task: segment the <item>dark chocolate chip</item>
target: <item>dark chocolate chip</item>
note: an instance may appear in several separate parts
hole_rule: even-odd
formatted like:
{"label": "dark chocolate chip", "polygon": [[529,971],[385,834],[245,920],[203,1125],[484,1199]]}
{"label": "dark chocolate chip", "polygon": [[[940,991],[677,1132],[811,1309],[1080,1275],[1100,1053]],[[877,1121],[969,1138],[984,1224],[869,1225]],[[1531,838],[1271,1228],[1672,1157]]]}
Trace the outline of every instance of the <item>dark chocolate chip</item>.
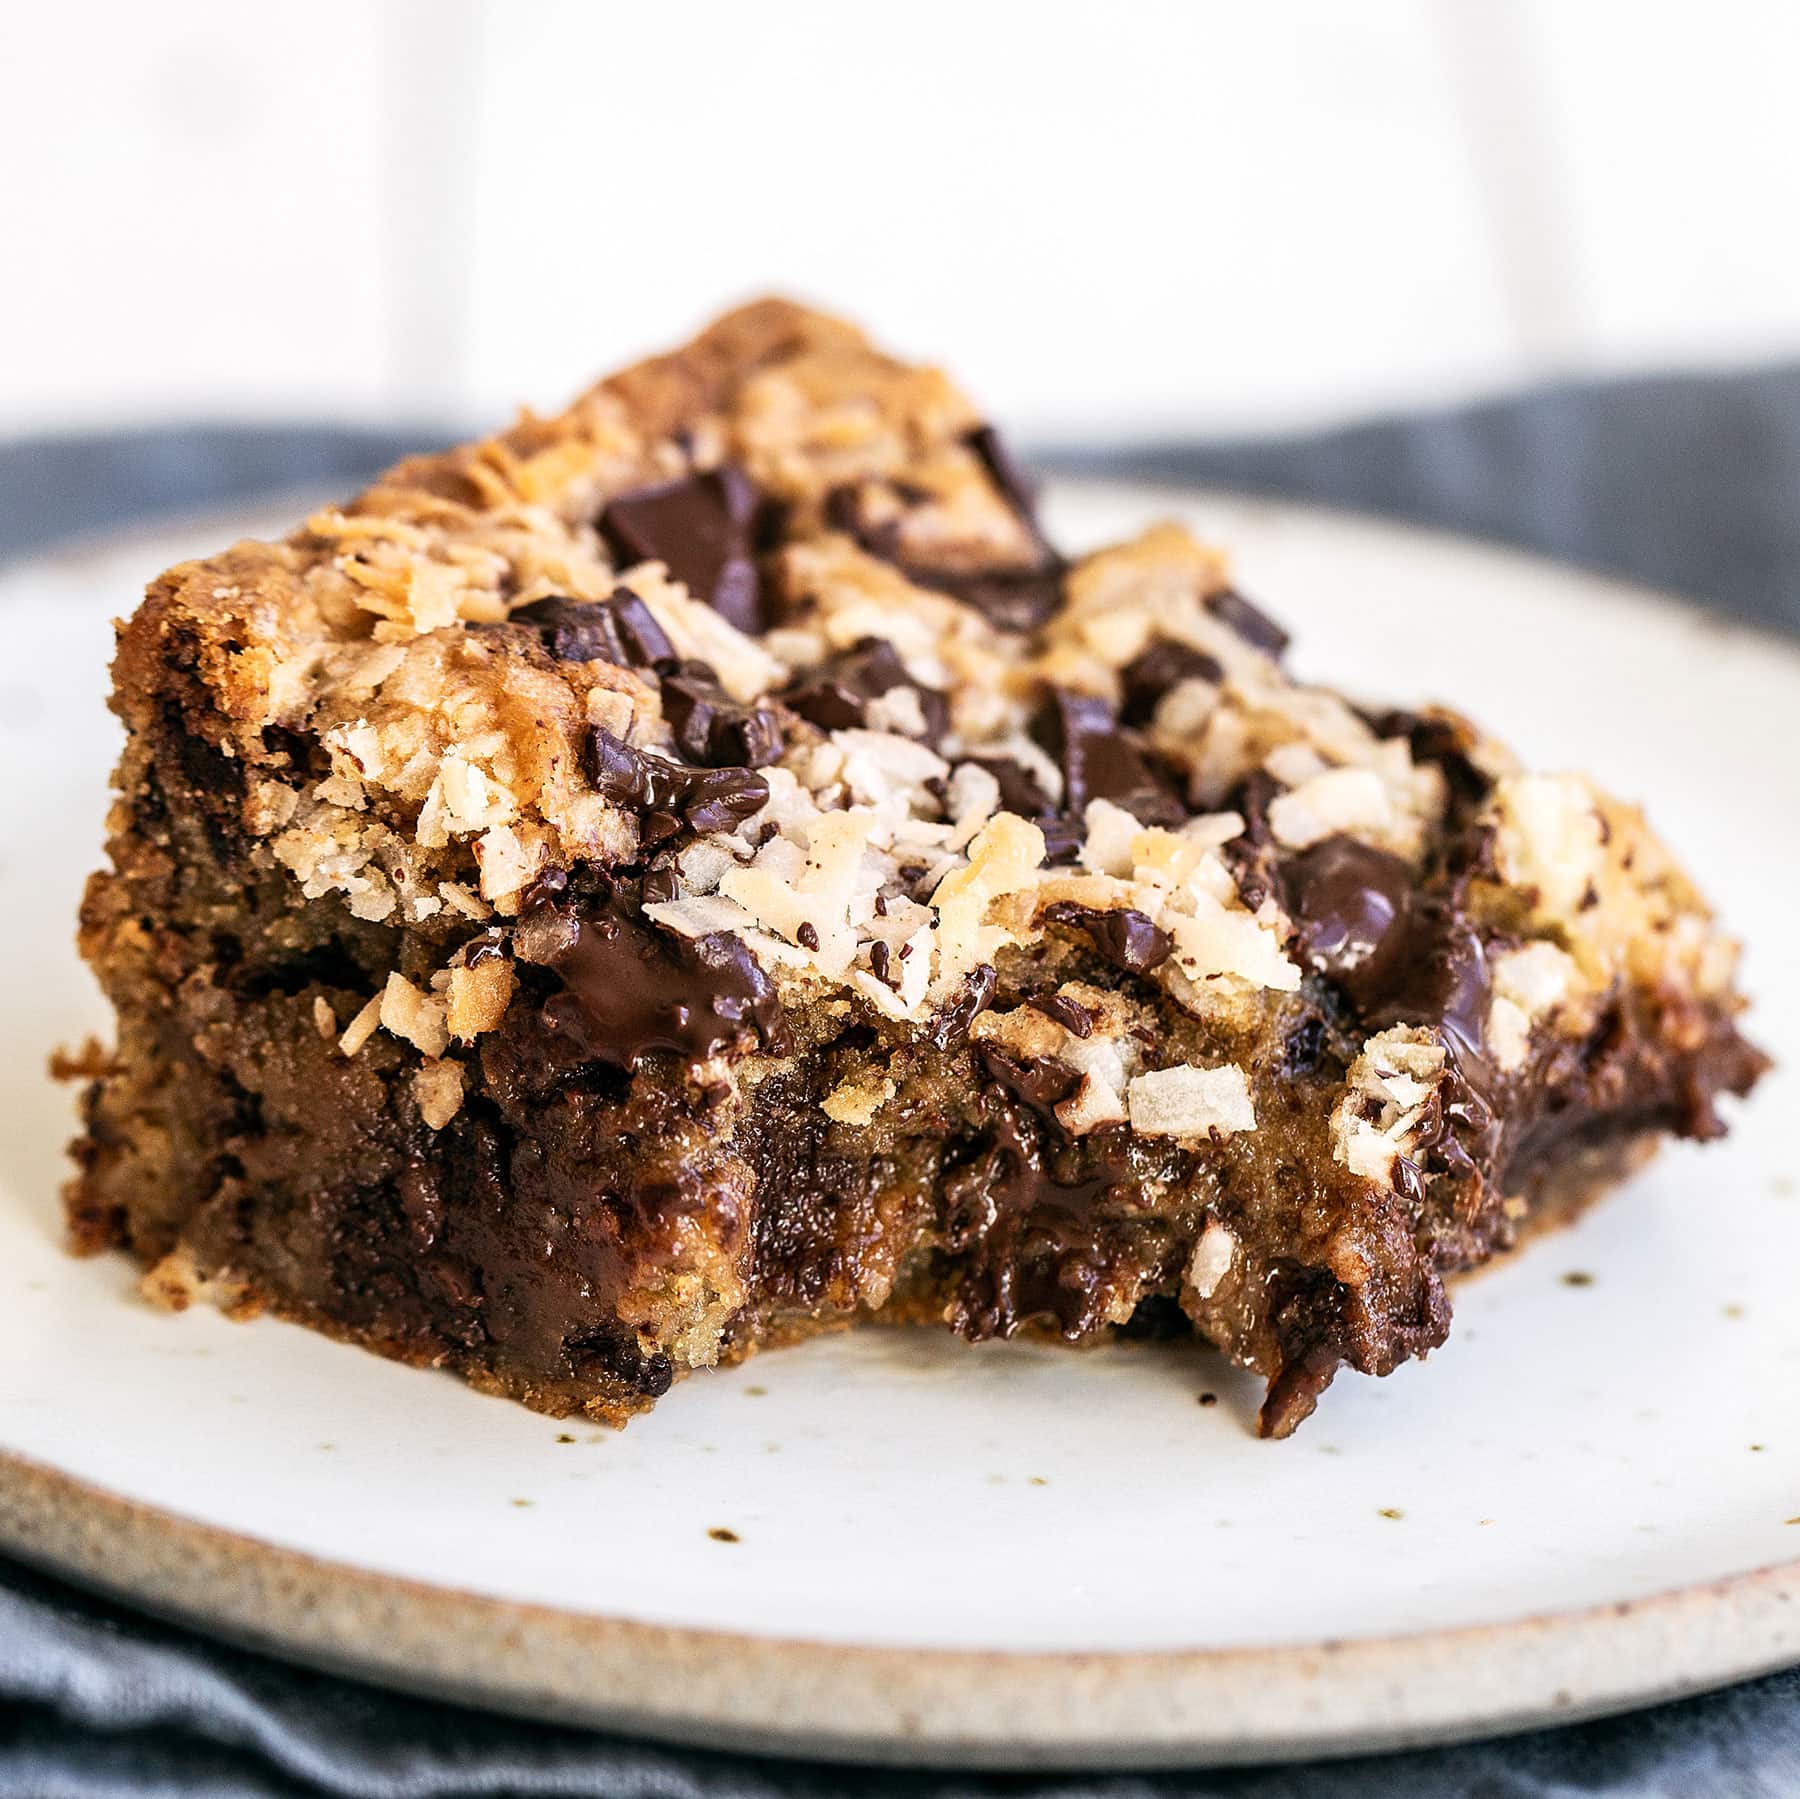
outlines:
{"label": "dark chocolate chip", "polygon": [[1402,709],[1364,715],[1367,723],[1382,738],[1406,737],[1414,762],[1436,765],[1443,772],[1453,795],[1468,811],[1486,799],[1494,783],[1474,762],[1470,753],[1476,745],[1476,733],[1466,722],[1447,714],[1426,716]]}
{"label": "dark chocolate chip", "polygon": [[1303,1079],[1315,1073],[1323,1062],[1327,1044],[1327,1027],[1324,1019],[1316,1013],[1308,1013],[1285,1037],[1282,1048],[1281,1073],[1284,1080]]}
{"label": "dark chocolate chip", "polygon": [[796,939],[800,946],[812,952],[816,952],[820,949],[821,940],[816,926],[809,921],[803,921],[796,930]]}
{"label": "dark chocolate chip", "polygon": [[1067,864],[1074,861],[1085,839],[1085,827],[1082,821],[1064,814],[1037,820],[1043,832],[1046,846],[1045,860],[1049,865]]}
{"label": "dark chocolate chip", "polygon": [[586,741],[586,770],[589,780],[602,796],[621,806],[642,807],[649,801],[649,776],[644,757],[604,728],[592,727]]}
{"label": "dark chocolate chip", "polygon": [[570,1333],[564,1340],[564,1351],[573,1373],[591,1380],[598,1374],[618,1380],[635,1392],[649,1398],[659,1398],[673,1385],[674,1369],[670,1358],[660,1351],[644,1352],[634,1331],[593,1327]]}
{"label": "dark chocolate chip", "polygon": [[1062,811],[1080,819],[1091,800],[1103,798],[1116,803],[1145,825],[1178,826],[1188,815],[1171,780],[1133,732],[1119,724],[1105,699],[1052,687],[1033,724],[1033,735],[1060,762],[1065,782]]}
{"label": "dark chocolate chip", "polygon": [[1085,838],[1085,823],[1078,817],[1054,812],[1050,797],[1029,767],[1014,757],[997,755],[976,755],[965,759],[993,774],[1000,789],[1000,808],[1036,821],[1045,836],[1045,860],[1052,865],[1072,861]]}
{"label": "dark chocolate chip", "polygon": [[892,955],[890,948],[886,941],[878,939],[870,944],[869,957],[871,971],[876,979],[889,986],[895,986],[890,974]]}
{"label": "dark chocolate chip", "polygon": [[1206,597],[1206,609],[1246,642],[1272,658],[1279,659],[1289,645],[1290,635],[1275,621],[1234,590],[1227,589]]}
{"label": "dark chocolate chip", "polygon": [[694,597],[710,605],[738,629],[755,634],[767,629],[770,622],[756,568],[755,553],[769,516],[769,503],[744,470],[730,464],[614,497],[599,518],[599,531],[621,567],[648,560],[661,560]]}
{"label": "dark chocolate chip", "polygon": [[792,710],[826,731],[860,727],[865,720],[868,702],[898,687],[912,687],[918,694],[926,741],[935,746],[948,729],[948,704],[943,693],[916,682],[890,642],[867,636],[854,646],[799,674],[781,697]]}
{"label": "dark chocolate chip", "polygon": [[1123,698],[1120,720],[1135,727],[1149,723],[1161,698],[1183,680],[1196,679],[1218,684],[1224,677],[1224,669],[1215,657],[1184,642],[1158,637],[1122,670]]}
{"label": "dark chocolate chip", "polygon": [[513,610],[509,621],[535,627],[549,653],[558,661],[620,660],[602,603],[559,596],[549,596]]}
{"label": "dark chocolate chip", "polygon": [[998,629],[1024,633],[1039,629],[1058,613],[1063,605],[1065,565],[1059,562],[1041,568],[960,572],[906,564],[902,570],[915,585],[943,593],[973,607]]}
{"label": "dark chocolate chip", "polygon": [[712,668],[704,662],[685,661],[661,670],[662,708],[673,734],[678,752],[690,762],[709,767],[727,766],[761,767],[779,760],[783,747],[780,725],[772,711],[745,706],[733,700],[719,684]]}
{"label": "dark chocolate chip", "polygon": [[605,660],[619,666],[648,667],[674,655],[673,647],[641,598],[622,585],[604,602],[551,595],[513,610],[509,621],[527,624],[537,629],[551,655],[561,661]]}
{"label": "dark chocolate chip", "polygon": [[1125,972],[1141,975],[1149,972],[1168,959],[1172,950],[1172,938],[1146,915],[1131,908],[1102,910],[1058,901],[1045,909],[1045,919],[1086,933],[1099,954]]}

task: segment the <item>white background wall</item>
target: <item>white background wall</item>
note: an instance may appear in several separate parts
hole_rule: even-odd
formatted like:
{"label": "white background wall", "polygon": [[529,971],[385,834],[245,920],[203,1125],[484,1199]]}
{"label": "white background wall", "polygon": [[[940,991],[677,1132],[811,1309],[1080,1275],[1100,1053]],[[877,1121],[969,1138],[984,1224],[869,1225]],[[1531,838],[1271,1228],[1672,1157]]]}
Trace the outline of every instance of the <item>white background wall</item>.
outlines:
{"label": "white background wall", "polygon": [[500,415],[521,398],[546,407],[619,358],[667,342],[729,299],[782,287],[849,310],[910,351],[942,357],[1025,435],[1269,427],[1485,389],[1562,370],[1750,358],[1800,352],[1800,8],[1781,0],[1284,0],[910,0],[904,7],[843,0],[310,0],[298,7],[239,0],[66,0],[12,10],[0,48],[7,75],[0,133],[0,432],[172,415]]}

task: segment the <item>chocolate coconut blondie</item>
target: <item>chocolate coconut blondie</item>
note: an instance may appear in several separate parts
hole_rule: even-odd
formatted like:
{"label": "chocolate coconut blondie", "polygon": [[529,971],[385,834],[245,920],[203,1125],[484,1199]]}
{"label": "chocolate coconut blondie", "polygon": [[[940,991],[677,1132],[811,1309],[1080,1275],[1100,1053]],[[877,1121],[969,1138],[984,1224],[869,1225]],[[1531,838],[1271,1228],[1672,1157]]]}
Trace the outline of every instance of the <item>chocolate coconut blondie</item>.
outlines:
{"label": "chocolate coconut blondie", "polygon": [[88,887],[80,942],[118,1012],[118,1049],[89,1090],[68,1214],[78,1247],[130,1249],[154,1299],[277,1313],[550,1412],[622,1423],[685,1374],[824,1329],[873,1319],[940,1322],[965,1337],[1198,1336],[1267,1379],[1263,1431],[1290,1433],[1342,1366],[1379,1376],[1445,1339],[1448,1280],[1578,1209],[1668,1135],[1716,1136],[1715,1097],[1749,1090],[1763,1061],[1738,1033],[1733,946],[1637,812],[1573,775],[1532,773],[1454,712],[1374,709],[1289,677],[1282,629],[1233,587],[1224,558],[1174,524],[1071,560],[1049,542],[1001,439],[941,373],[891,360],[844,323],[771,300],[484,443],[408,462],[279,543],[248,542],[161,575],[120,635],[114,704],[127,729],[106,869]]}

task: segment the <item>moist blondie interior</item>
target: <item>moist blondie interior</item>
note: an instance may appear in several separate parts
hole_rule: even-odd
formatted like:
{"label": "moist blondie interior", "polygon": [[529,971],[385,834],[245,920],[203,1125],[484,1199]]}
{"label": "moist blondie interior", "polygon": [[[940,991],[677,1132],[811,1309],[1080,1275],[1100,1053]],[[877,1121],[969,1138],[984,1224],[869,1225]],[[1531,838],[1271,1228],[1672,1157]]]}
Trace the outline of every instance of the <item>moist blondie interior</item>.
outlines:
{"label": "moist blondie interior", "polygon": [[1637,812],[1573,775],[1531,773],[1457,714],[1371,709],[1287,675],[1284,631],[1232,586],[1224,558],[1173,523],[1071,561],[1048,541],[1001,439],[942,373],[890,359],[843,322],[769,300],[489,441],[407,463],[279,543],[248,542],[162,574],[120,634],[113,705],[127,728],[106,867],[89,884],[79,940],[118,1012],[117,1052],[89,1090],[67,1211],[78,1248],[126,1247],[162,1303],[262,1307],[549,1412],[623,1423],[689,1371],[861,1320],[939,1321],[965,1337],[1199,1336],[1267,1379],[1262,1430],[1290,1433],[1342,1365],[1379,1376],[1445,1339],[1447,1281],[1586,1202],[1668,1134],[1718,1135],[1717,1094],[1747,1092],[1763,1062],[1736,1030],[1735,949]]}

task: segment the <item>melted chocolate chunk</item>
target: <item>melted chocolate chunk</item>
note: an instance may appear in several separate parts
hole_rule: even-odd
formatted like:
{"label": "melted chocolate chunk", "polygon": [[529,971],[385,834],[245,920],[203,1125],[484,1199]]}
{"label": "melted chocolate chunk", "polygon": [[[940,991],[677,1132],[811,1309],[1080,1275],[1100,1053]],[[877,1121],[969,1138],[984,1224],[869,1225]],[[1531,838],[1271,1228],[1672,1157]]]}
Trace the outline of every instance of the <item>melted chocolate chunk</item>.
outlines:
{"label": "melted chocolate chunk", "polygon": [[1033,724],[1033,735],[1059,761],[1064,777],[1063,812],[1080,819],[1090,801],[1101,797],[1117,804],[1147,826],[1177,826],[1189,816],[1173,784],[1132,731],[1119,725],[1106,700],[1053,687]]}
{"label": "melted chocolate chunk", "polygon": [[[689,939],[655,929],[628,914],[615,899],[598,911],[573,912],[574,936],[547,964],[563,986],[542,1003],[543,1024],[583,1056],[631,1071],[654,1052],[673,1052],[693,1064],[722,1051],[739,1051],[756,1042],[780,1054],[788,1036],[775,989],[745,944],[730,932]],[[553,903],[538,897],[530,908]]]}
{"label": "melted chocolate chunk", "polygon": [[606,601],[592,601],[551,595],[513,610],[509,621],[534,626],[552,656],[559,661],[604,660],[619,666],[646,668],[674,656],[673,646],[642,599],[622,585]]}
{"label": "melted chocolate chunk", "polygon": [[1104,1325],[1120,1264],[1131,1262],[1129,1226],[1096,1229],[1095,1209],[1115,1189],[1132,1182],[1126,1130],[1106,1126],[1075,1142],[1048,1137],[1034,1110],[1016,1104],[999,1087],[988,1088],[990,1124],[972,1158],[951,1171],[944,1185],[946,1245],[969,1261],[951,1311],[951,1324],[970,1340],[1011,1336],[1022,1326],[1046,1318],[1073,1341]]}
{"label": "melted chocolate chunk", "polygon": [[[1299,946],[1310,965],[1342,988],[1367,1028],[1375,1032],[1400,1023],[1440,1027],[1468,1061],[1481,1060],[1491,983],[1483,942],[1461,906],[1461,880],[1453,880],[1448,892],[1424,893],[1403,860],[1349,837],[1332,837],[1289,859],[1280,872],[1287,905],[1299,929]],[[1482,1070],[1471,1069],[1471,1079],[1482,1081]]]}
{"label": "melted chocolate chunk", "polygon": [[747,767],[689,769],[642,754],[600,727],[591,727],[587,742],[587,766],[590,779],[602,796],[644,814],[645,837],[660,842],[683,825],[700,833],[730,830],[765,805],[769,791],[766,779]]}
{"label": "melted chocolate chunk", "polygon": [[1006,1091],[1054,1123],[1054,1107],[1070,1097],[1080,1085],[1081,1077],[1078,1071],[1053,1056],[1023,1062],[991,1044],[982,1044],[977,1051],[979,1061],[990,1078]]}
{"label": "melted chocolate chunk", "polygon": [[[1446,1078],[1420,1132],[1415,1156],[1395,1163],[1396,1185],[1414,1200],[1424,1191],[1421,1165],[1430,1160],[1484,1180],[1491,1174],[1500,1139],[1496,1106],[1497,1073],[1485,1056],[1484,1033],[1492,983],[1482,940],[1461,907],[1462,880],[1453,869],[1449,891],[1423,892],[1402,860],[1349,838],[1335,837],[1291,858],[1279,874],[1305,960],[1342,990],[1371,1034],[1398,1025],[1433,1027],[1441,1032],[1448,1055]],[[1467,854],[1478,859],[1481,848],[1471,845]]]}
{"label": "melted chocolate chunk", "polygon": [[1439,1025],[1468,1056],[1479,1059],[1483,1054],[1491,977],[1481,939],[1452,896],[1416,899],[1410,907],[1403,953],[1396,959],[1391,980],[1367,1011],[1367,1021],[1376,1031],[1402,1022]]}
{"label": "melted chocolate chunk", "polygon": [[916,682],[891,644],[882,638],[864,637],[850,650],[840,652],[815,667],[802,672],[780,697],[791,709],[825,731],[861,727],[870,701],[898,687],[911,687],[918,695],[927,743],[938,745],[948,728],[948,704],[944,693]]}
{"label": "melted chocolate chunk", "polygon": [[773,510],[745,470],[729,465],[620,495],[608,502],[598,521],[599,531],[621,567],[648,560],[661,560],[676,579],[740,630],[759,635],[771,624],[754,559]]}
{"label": "melted chocolate chunk", "polygon": [[662,707],[680,754],[689,762],[710,767],[726,766],[761,767],[779,760],[784,745],[779,723],[772,711],[745,706],[733,700],[719,684],[713,667],[701,661],[684,661],[661,669]]}
{"label": "melted chocolate chunk", "polygon": [[1287,907],[1297,926],[1300,951],[1309,965],[1338,984],[1361,1012],[1377,1006],[1390,991],[1409,948],[1411,899],[1418,883],[1402,859],[1346,836],[1333,836],[1289,859],[1281,871]]}
{"label": "melted chocolate chunk", "polygon": [[1086,933],[1098,953],[1122,971],[1139,975],[1146,974],[1168,959],[1173,947],[1170,935],[1141,912],[1128,908],[1099,910],[1064,901],[1051,904],[1044,912],[1044,919]]}
{"label": "melted chocolate chunk", "polygon": [[963,989],[957,1000],[940,1012],[925,1032],[926,1040],[934,1048],[941,1051],[959,1047],[966,1042],[970,1026],[977,1015],[989,1006],[997,989],[997,973],[991,965],[984,963],[976,966],[966,978]]}
{"label": "melted chocolate chunk", "polygon": [[1228,589],[1209,596],[1204,601],[1206,609],[1253,647],[1278,660],[1290,643],[1289,633],[1235,590]]}
{"label": "melted chocolate chunk", "polygon": [[1123,723],[1134,726],[1148,725],[1162,697],[1183,680],[1197,679],[1218,684],[1225,672],[1216,658],[1188,644],[1167,638],[1157,638],[1122,670],[1123,700],[1120,717]]}
{"label": "melted chocolate chunk", "polygon": [[683,819],[695,832],[706,833],[730,831],[766,804],[769,789],[765,779],[748,768],[727,767],[707,770],[691,777],[680,808]]}
{"label": "melted chocolate chunk", "polygon": [[1087,1008],[1068,996],[1057,993],[1029,996],[1024,1003],[1063,1027],[1078,1038],[1086,1039],[1092,1036],[1093,1018]]}

